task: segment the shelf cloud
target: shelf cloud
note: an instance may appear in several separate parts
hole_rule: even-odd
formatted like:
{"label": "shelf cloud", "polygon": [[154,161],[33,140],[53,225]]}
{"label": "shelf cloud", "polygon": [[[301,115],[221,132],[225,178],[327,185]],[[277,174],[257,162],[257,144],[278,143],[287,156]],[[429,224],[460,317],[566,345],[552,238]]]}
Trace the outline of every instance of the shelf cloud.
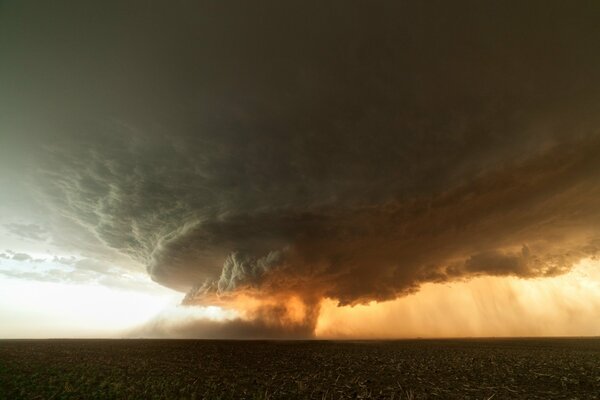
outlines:
{"label": "shelf cloud", "polygon": [[[554,1],[535,5],[434,4],[322,5],[247,4],[240,2],[137,9],[136,13],[119,3],[93,12],[99,22],[80,26],[91,11],[77,5],[50,12],[69,29],[83,33],[51,41],[43,53],[38,38],[59,36],[55,25],[40,23],[18,51],[2,41],[10,55],[8,81],[15,82],[1,98],[12,110],[10,125],[29,132],[26,140],[16,134],[10,138],[11,148],[31,154],[26,172],[38,199],[54,213],[87,229],[108,248],[144,265],[154,281],[186,293],[184,304],[232,304],[247,310],[247,319],[200,327],[222,337],[225,326],[237,335],[278,336],[273,331],[309,335],[314,330],[321,300],[327,298],[347,306],[389,300],[419,291],[420,285],[482,276],[551,277],[566,273],[579,260],[597,256],[600,249],[600,96],[598,30],[589,10]],[[47,237],[37,225],[9,225],[12,231],[28,237]],[[25,10],[32,22],[41,18],[43,10]],[[109,15],[130,14],[125,25]],[[16,26],[1,28],[15,36]],[[247,307],[249,298],[263,304]]]}

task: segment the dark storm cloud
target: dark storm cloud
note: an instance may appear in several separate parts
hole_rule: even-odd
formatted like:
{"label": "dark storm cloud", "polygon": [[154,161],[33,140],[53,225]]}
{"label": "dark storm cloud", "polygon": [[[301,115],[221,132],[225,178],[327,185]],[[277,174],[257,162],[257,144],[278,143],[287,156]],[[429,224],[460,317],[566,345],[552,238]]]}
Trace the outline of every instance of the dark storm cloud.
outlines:
{"label": "dark storm cloud", "polygon": [[46,11],[16,5],[4,14],[28,18],[28,36],[13,22],[1,28],[19,45],[3,40],[3,49],[11,56],[2,73],[10,84],[2,99],[12,110],[10,126],[33,132],[31,143],[12,137],[12,145],[31,154],[37,191],[56,213],[80,223],[108,246],[146,265],[153,279],[170,287],[189,292],[187,302],[200,301],[210,294],[243,291],[298,294],[308,302],[326,295],[347,304],[389,299],[418,290],[419,285],[480,275],[551,276],[568,271],[577,260],[596,255],[600,245],[600,132],[600,55],[595,3],[531,2],[524,4],[447,3],[306,5],[272,4],[253,5],[242,3],[173,4],[163,9],[115,5],[86,9],[77,4]]}

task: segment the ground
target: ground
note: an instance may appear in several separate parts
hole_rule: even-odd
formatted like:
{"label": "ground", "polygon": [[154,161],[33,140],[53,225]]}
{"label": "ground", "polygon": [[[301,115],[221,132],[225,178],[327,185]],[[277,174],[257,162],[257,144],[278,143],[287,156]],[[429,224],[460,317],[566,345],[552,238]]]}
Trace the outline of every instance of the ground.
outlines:
{"label": "ground", "polygon": [[600,339],[479,339],[471,340],[334,341],[213,341],[189,340],[0,340],[0,399],[279,399],[331,399],[348,398],[413,399],[600,399]]}

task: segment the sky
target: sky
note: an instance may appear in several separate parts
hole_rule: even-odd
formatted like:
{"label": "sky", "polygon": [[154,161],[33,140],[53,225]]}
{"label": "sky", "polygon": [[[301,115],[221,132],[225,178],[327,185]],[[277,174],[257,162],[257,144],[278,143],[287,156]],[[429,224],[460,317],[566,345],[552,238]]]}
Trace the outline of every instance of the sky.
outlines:
{"label": "sky", "polygon": [[0,323],[0,337],[380,338],[494,336],[600,336],[600,176],[600,34],[595,16],[600,10],[598,2],[327,2],[141,2],[5,1],[0,4]]}

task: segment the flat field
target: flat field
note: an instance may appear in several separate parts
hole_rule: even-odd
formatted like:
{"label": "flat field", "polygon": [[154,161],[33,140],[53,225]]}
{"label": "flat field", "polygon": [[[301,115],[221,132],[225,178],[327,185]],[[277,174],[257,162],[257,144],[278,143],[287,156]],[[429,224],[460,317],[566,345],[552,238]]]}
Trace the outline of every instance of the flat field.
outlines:
{"label": "flat field", "polygon": [[214,341],[192,340],[0,340],[0,399],[299,399],[377,398],[387,399],[600,399],[600,339],[479,339],[471,340],[333,341]]}

